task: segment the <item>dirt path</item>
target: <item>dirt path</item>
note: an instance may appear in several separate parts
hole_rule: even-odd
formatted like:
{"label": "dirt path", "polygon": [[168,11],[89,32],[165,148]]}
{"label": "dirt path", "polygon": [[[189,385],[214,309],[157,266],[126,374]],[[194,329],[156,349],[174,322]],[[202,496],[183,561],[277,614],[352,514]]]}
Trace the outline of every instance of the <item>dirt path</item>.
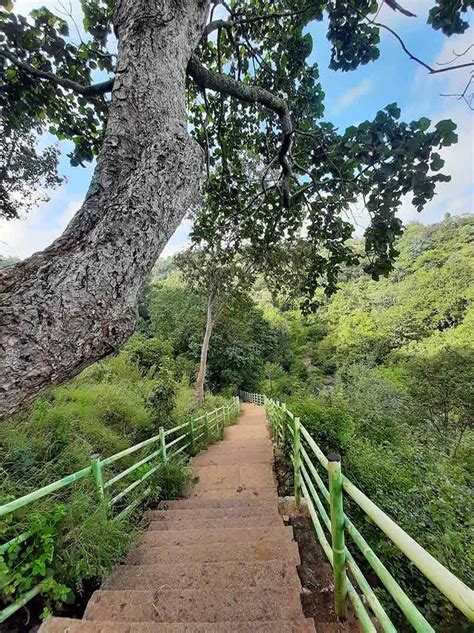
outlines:
{"label": "dirt path", "polygon": [[294,633],[309,633],[315,631],[313,621],[304,618],[300,598],[301,586],[297,571],[300,557],[291,526],[286,528],[278,511],[277,489],[273,469],[273,451],[262,407],[245,403],[237,424],[226,429],[224,439],[192,459],[192,466],[199,480],[185,500],[168,502],[152,513],[152,520],[138,547],[129,554],[126,564],[117,567],[100,590],[91,597],[82,620],[51,618],[40,629],[41,633]]}

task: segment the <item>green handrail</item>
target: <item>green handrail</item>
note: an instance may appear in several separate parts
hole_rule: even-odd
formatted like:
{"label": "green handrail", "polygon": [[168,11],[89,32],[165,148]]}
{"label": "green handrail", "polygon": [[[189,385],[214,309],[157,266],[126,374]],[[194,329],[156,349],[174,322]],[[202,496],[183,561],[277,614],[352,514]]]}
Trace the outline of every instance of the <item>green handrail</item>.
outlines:
{"label": "green handrail", "polygon": [[[19,509],[89,476],[91,476],[96,486],[99,497],[104,497],[112,486],[150,462],[157,461],[158,463],[114,496],[108,499],[108,505],[110,509],[153,475],[161,465],[167,462],[170,457],[178,455],[188,449],[192,451],[194,442],[207,433],[216,424],[223,424],[240,412],[240,400],[235,396],[228,405],[223,405],[212,411],[165,431],[161,426],[159,434],[103,459],[98,455],[92,455],[90,465],[41,488],[0,506],[0,517],[5,516]],[[151,453],[104,482],[104,469],[119,460],[155,444],[158,448]],[[0,611],[0,623],[4,622],[19,609],[41,592],[46,580],[42,581]],[[0,546],[0,556],[11,548],[28,540],[31,534],[27,531],[16,536]],[[147,488],[141,496],[135,499],[115,516],[114,521],[122,518],[140,505],[151,489]],[[193,442],[188,442],[189,434],[186,432],[167,442],[167,438],[190,426],[195,430],[205,429],[201,434],[193,438]],[[214,416],[214,423],[210,424],[210,416]]]}
{"label": "green handrail", "polygon": [[[240,392],[242,400],[256,404],[263,404],[273,430],[273,436],[280,446],[288,437],[292,450],[292,461],[302,476],[295,476],[295,484],[301,486],[301,491],[306,501],[317,536],[330,562],[339,578],[336,587],[337,611],[341,611],[340,595],[344,590],[340,564],[334,560],[333,551],[325,535],[319,516],[330,534],[333,544],[338,553],[342,550],[343,541],[334,538],[334,529],[340,530],[340,523],[337,519],[342,511],[342,493],[347,494],[439,591],[472,622],[474,622],[474,592],[423,548],[347,478],[342,474],[340,478],[341,486],[337,485],[331,496],[311,459],[311,454],[328,473],[334,469],[304,425],[298,424],[299,433],[294,437],[294,415],[281,403],[260,394]],[[344,530],[361,552],[414,629],[420,633],[435,633],[433,628],[374,552],[347,515],[343,514],[343,524]],[[345,545],[342,563],[349,569],[354,580],[365,595],[374,615],[384,631],[394,631],[393,626],[358,567],[348,549]],[[365,632],[374,630],[364,606],[354,599],[352,582],[347,579],[347,591]],[[325,501],[330,503],[332,513],[335,517],[332,523],[312,483],[311,476],[316,483]],[[294,460],[296,438],[296,453],[302,457],[301,464]],[[295,490],[296,498],[300,492]]]}

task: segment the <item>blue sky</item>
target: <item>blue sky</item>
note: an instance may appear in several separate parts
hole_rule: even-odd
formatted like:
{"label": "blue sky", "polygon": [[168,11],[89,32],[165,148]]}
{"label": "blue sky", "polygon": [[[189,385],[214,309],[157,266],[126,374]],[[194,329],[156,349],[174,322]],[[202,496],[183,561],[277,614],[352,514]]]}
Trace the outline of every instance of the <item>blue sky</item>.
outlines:
{"label": "blue sky", "polygon": [[[466,105],[453,98],[442,98],[440,92],[458,92],[464,88],[467,75],[463,70],[431,76],[402,52],[398,43],[389,33],[382,33],[381,55],[379,60],[349,73],[335,72],[328,69],[329,49],[325,36],[324,23],[310,28],[313,39],[313,59],[319,62],[321,83],[326,94],[326,117],[342,129],[373,117],[377,111],[392,102],[397,102],[402,109],[402,117],[406,120],[427,116],[435,122],[444,118],[451,118],[458,124],[459,142],[456,146],[445,149],[443,156],[446,160],[445,172],[452,174],[452,182],[440,185],[436,198],[418,215],[407,199],[398,213],[406,223],[416,220],[429,224],[442,219],[445,213],[458,214],[473,211],[473,171],[474,161],[473,114]],[[51,194],[51,200],[32,211],[28,216],[17,221],[0,221],[0,253],[23,258],[47,246],[60,234],[79,207],[87,189],[92,173],[92,166],[71,168],[67,159],[68,143],[62,143],[61,171],[67,176],[67,183]],[[448,38],[426,26],[426,13],[435,0],[404,0],[403,5],[417,14],[418,18],[407,18],[382,5],[378,20],[394,28],[413,52],[432,65],[453,59],[453,51],[462,52],[474,41],[466,35]],[[169,255],[184,247],[189,230],[189,221],[184,221],[169,242],[162,255]],[[23,14],[42,4],[57,10],[57,0],[16,0],[16,10]],[[356,233],[361,234],[367,221],[364,211],[359,205],[353,211]],[[80,0],[72,0],[73,12],[80,18]]]}

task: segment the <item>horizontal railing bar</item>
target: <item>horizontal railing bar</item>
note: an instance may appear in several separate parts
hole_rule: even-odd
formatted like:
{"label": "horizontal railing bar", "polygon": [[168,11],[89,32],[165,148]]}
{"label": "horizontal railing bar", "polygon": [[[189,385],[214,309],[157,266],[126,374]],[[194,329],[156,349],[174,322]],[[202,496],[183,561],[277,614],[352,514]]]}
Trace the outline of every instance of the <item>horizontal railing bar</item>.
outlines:
{"label": "horizontal railing bar", "polygon": [[[350,551],[345,547],[346,562],[357,584],[360,588],[365,596],[369,605],[381,626],[383,631],[387,633],[398,633],[385,610],[372,589],[353,557]],[[328,531],[331,532],[331,521],[314,487],[314,485],[304,465],[301,463],[301,472],[306,482],[313,500],[315,501],[318,510]]]}
{"label": "horizontal railing bar", "polygon": [[100,462],[102,466],[110,465],[110,464],[143,448],[155,442],[159,442],[160,436],[156,435],[144,441],[107,458],[105,458]]}
{"label": "horizontal railing bar", "polygon": [[301,453],[304,460],[307,464],[319,488],[325,499],[329,502],[329,491],[325,485],[323,481],[303,446],[301,446]]}
{"label": "horizontal railing bar", "polygon": [[159,450],[152,453],[146,457],[125,470],[118,474],[114,477],[109,480],[104,484],[104,488],[108,488],[118,481],[125,477],[160,454],[160,450]]}
{"label": "horizontal railing bar", "polygon": [[32,599],[40,593],[47,580],[44,580],[36,586],[18,598],[15,602],[11,604],[7,607],[0,611],[0,623],[4,622]]}
{"label": "horizontal railing bar", "polygon": [[474,592],[464,583],[434,558],[377,506],[361,491],[345,477],[343,477],[343,488],[347,493],[387,536],[428,579],[472,622],[474,618]]}
{"label": "horizontal railing bar", "polygon": [[187,426],[188,426],[188,423],[187,422],[175,427],[174,427],[171,429],[167,430],[164,432],[164,436],[166,437]]}
{"label": "horizontal railing bar", "polygon": [[141,497],[133,501],[125,508],[113,518],[113,521],[117,521],[127,515],[141,503],[151,491],[151,488],[147,488],[144,493]]}
{"label": "horizontal railing bar", "polygon": [[301,424],[300,428],[301,434],[307,442],[310,447],[311,448],[322,465],[327,471],[328,467],[328,461],[314,440],[304,426]]}
{"label": "horizontal railing bar", "polygon": [[187,448],[189,447],[189,443],[188,443],[184,445],[177,450],[172,452],[171,455],[175,456],[182,452],[183,451]]}
{"label": "horizontal railing bar", "polygon": [[43,497],[83,478],[90,474],[91,470],[91,466],[89,466],[81,470],[71,474],[59,480],[21,497],[0,507],[0,517],[8,514]]}
{"label": "horizontal railing bar", "polygon": [[345,514],[345,528],[350,536],[388,591],[408,620],[413,626],[415,630],[421,633],[434,633],[434,629],[425,618],[374,552],[361,534]]}
{"label": "horizontal railing bar", "polygon": [[[348,593],[356,614],[360,622],[365,633],[377,633],[376,629],[373,623],[353,585],[349,579],[347,579],[347,585]],[[307,501],[310,514],[318,539],[332,567],[333,565],[333,559],[332,550],[326,538],[316,511],[312,502],[304,481],[301,484],[303,495]]]}
{"label": "horizontal railing bar", "polygon": [[184,434],[173,440],[173,441],[166,445],[168,450],[169,447],[170,448],[177,443],[182,440],[182,439],[187,437],[187,434]]}
{"label": "horizontal railing bar", "polygon": [[205,435],[205,431],[201,433],[193,438],[195,441],[204,436]]}
{"label": "horizontal railing bar", "polygon": [[[346,515],[344,515],[346,528],[353,540],[367,560],[409,621],[414,627],[416,631],[425,632],[432,632],[433,630],[431,626],[414,604],[373,551],[357,529]],[[312,475],[316,480],[323,495],[327,494],[329,500],[329,493],[325,487],[314,466],[311,462],[307,462]],[[317,505],[321,515],[327,517],[326,525],[330,531],[330,520],[324,507],[321,503],[321,508]],[[309,459],[303,448],[302,453],[305,462]],[[301,466],[303,472],[304,465]],[[317,498],[319,502],[319,496]]]}
{"label": "horizontal railing bar", "polygon": [[110,500],[109,506],[113,506],[121,499],[134,489],[140,484],[152,475],[160,467],[160,463],[154,467],[146,473],[139,479],[135,481],[117,495]]}
{"label": "horizontal railing bar", "polygon": [[27,540],[31,535],[30,531],[26,531],[21,534],[13,538],[4,544],[0,546],[0,555],[6,552],[10,547],[14,545],[19,544]]}

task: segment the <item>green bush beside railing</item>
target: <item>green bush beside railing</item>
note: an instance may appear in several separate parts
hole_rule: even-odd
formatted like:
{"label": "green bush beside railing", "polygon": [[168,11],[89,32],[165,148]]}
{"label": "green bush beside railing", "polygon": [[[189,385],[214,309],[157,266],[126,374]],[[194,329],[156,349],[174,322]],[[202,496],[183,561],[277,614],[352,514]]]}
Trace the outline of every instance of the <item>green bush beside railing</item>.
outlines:
{"label": "green bush beside railing", "polygon": [[[348,595],[364,630],[373,633],[378,630],[393,633],[397,630],[345,543],[345,535],[349,536],[352,542],[360,551],[413,628],[420,633],[431,633],[435,631],[387,568],[374,552],[363,536],[343,510],[343,494],[347,494],[370,519],[447,599],[462,612],[470,622],[474,622],[474,592],[425,550],[347,478],[341,472],[340,455],[325,456],[307,430],[284,404],[259,394],[240,392],[241,398],[245,401],[265,406],[267,417],[271,425],[274,439],[279,446],[289,445],[293,464],[295,499],[298,506],[302,494],[306,502],[319,541],[333,569],[335,593],[335,610],[340,619],[345,617],[346,599]],[[328,473],[328,486],[324,482],[314,462],[321,466]],[[368,611],[354,585],[357,585],[372,613]],[[378,621],[378,627],[374,626],[373,617]],[[330,543],[326,536],[325,528],[330,536]]]}
{"label": "green bush beside railing", "polygon": [[[92,455],[90,464],[84,468],[30,493],[0,506],[0,518],[5,517],[41,499],[88,477],[92,478],[100,501],[105,500],[112,514],[116,505],[120,504],[131,492],[143,484],[164,464],[171,458],[180,454],[193,455],[204,441],[211,443],[221,437],[224,427],[235,419],[240,410],[239,397],[234,397],[228,405],[224,405],[210,412],[199,416],[166,431],[161,427],[158,434],[124,450],[103,459],[97,454]],[[4,622],[19,609],[43,591],[50,579],[46,578],[0,611],[0,623]],[[124,470],[104,480],[108,466],[147,448],[153,448],[152,452]],[[141,504],[150,492],[150,488],[146,488],[143,493],[112,517],[115,521],[129,514]],[[24,531],[0,546],[0,558],[11,549],[27,541],[31,533]],[[147,471],[116,494],[111,493],[113,486],[142,467],[147,467]]]}

